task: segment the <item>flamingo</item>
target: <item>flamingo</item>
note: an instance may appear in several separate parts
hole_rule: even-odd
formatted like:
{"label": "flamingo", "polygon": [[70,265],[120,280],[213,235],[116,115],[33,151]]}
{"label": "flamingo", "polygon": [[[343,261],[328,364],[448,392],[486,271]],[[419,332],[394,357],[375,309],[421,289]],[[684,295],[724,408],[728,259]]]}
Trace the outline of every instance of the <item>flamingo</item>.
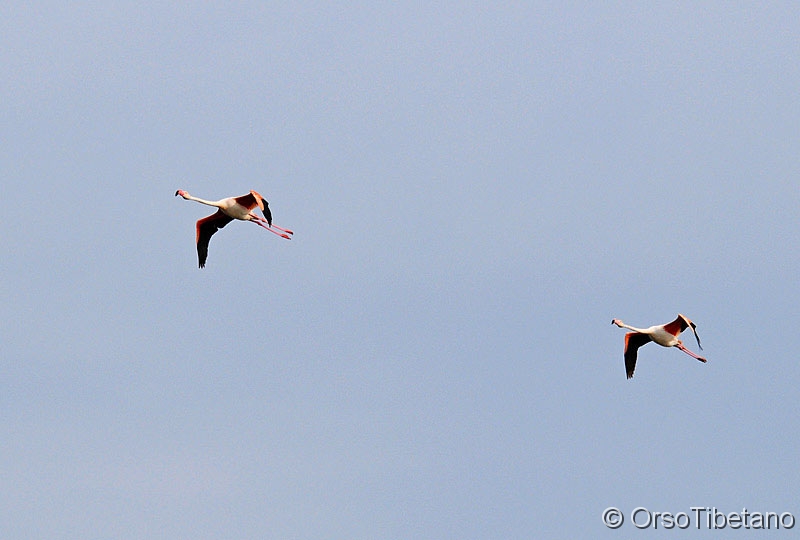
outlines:
{"label": "flamingo", "polygon": [[627,325],[618,319],[613,319],[611,323],[633,331],[625,335],[625,347],[624,356],[627,375],[628,380],[633,377],[637,356],[638,349],[642,346],[651,341],[665,347],[676,347],[695,359],[705,363],[707,360],[686,348],[677,336],[690,326],[702,351],[700,340],[696,330],[696,325],[684,315],[680,314],[672,322],[643,329],[637,328]]}
{"label": "flamingo", "polygon": [[[267,201],[258,193],[252,190],[247,195],[226,198],[216,201],[210,201],[194,197],[184,190],[177,190],[175,196],[180,195],[182,198],[218,208],[217,212],[196,222],[196,242],[200,269],[205,266],[208,253],[208,245],[212,236],[219,230],[235,219],[252,222],[283,238],[290,239],[293,231],[272,224],[272,217]],[[264,218],[251,212],[257,207],[263,212]]]}

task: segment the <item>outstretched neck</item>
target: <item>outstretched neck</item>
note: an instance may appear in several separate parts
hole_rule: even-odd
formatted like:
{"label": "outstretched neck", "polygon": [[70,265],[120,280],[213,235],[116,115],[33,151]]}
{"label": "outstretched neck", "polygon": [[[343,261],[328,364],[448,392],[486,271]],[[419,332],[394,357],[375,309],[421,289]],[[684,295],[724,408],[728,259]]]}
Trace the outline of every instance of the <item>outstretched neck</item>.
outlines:
{"label": "outstretched neck", "polygon": [[220,205],[219,201],[211,201],[195,197],[188,194],[187,194],[183,197],[187,200],[189,200],[193,201],[207,205],[216,207],[220,207]]}
{"label": "outstretched neck", "polygon": [[633,327],[624,323],[620,320],[618,319],[614,319],[611,324],[614,324],[621,328],[629,329],[630,330],[641,333],[646,333],[646,329],[642,329],[634,327]]}

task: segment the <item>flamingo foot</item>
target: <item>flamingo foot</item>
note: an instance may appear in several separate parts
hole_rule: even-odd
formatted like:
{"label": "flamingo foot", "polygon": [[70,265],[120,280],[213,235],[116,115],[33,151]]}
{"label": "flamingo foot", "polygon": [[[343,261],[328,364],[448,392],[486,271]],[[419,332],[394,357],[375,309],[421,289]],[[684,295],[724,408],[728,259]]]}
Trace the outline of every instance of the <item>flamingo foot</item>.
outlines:
{"label": "flamingo foot", "polygon": [[270,224],[267,220],[251,213],[250,221],[281,237],[285,239],[292,239],[289,235],[293,235],[293,231],[283,228],[279,226]]}
{"label": "flamingo foot", "polygon": [[270,226],[287,234],[292,235],[293,235],[293,231],[279,226],[274,224]]}

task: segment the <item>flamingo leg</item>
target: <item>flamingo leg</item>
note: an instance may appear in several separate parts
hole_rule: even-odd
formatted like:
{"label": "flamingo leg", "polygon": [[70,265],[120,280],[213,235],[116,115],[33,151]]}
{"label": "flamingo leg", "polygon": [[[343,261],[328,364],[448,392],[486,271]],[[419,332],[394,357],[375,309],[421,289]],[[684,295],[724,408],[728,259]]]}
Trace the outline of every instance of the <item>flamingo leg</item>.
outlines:
{"label": "flamingo leg", "polygon": [[261,222],[266,220],[251,219],[252,222],[262,227],[270,232],[279,236],[285,239],[291,239],[291,237],[284,233],[274,230],[267,224]]}
{"label": "flamingo leg", "polygon": [[272,227],[279,230],[284,232],[290,235],[293,235],[293,231],[279,226],[275,224],[272,224],[271,227]]}
{"label": "flamingo leg", "polygon": [[677,347],[684,352],[690,356],[704,363],[708,362],[707,361],[706,359],[700,356],[686,348],[683,344],[679,342],[676,346]]}
{"label": "flamingo leg", "polygon": [[[275,234],[287,239],[290,239],[288,235],[292,235],[294,231],[280,227],[276,225],[269,224],[267,220],[260,216],[254,214],[250,214],[250,220],[269,230]],[[273,229],[277,229],[282,232],[279,232]]]}

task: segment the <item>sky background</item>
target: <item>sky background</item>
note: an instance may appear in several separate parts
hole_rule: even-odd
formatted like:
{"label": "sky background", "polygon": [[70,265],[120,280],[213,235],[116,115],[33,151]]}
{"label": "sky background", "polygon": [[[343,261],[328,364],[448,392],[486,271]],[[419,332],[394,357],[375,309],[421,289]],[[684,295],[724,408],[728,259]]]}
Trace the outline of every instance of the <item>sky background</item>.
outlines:
{"label": "sky background", "polygon": [[[0,537],[63,539],[476,539],[664,537],[661,530],[637,531],[628,520],[634,507],[676,513],[695,507],[800,514],[798,464],[798,219],[800,215],[800,9],[795,2],[547,2],[140,2],[11,2],[0,6],[0,190],[5,222],[0,257]],[[212,239],[206,269],[197,269],[193,223],[214,210],[173,196],[178,188],[210,200],[258,190],[270,201],[275,223],[296,231],[290,243],[248,223],[232,223]],[[696,322],[708,364],[652,344],[641,349],[635,379],[625,380],[622,331],[609,323],[614,316],[640,328],[671,321],[680,312]],[[609,505],[621,508],[627,520],[619,532],[605,528],[600,515]],[[720,538],[703,526],[693,537]]]}

